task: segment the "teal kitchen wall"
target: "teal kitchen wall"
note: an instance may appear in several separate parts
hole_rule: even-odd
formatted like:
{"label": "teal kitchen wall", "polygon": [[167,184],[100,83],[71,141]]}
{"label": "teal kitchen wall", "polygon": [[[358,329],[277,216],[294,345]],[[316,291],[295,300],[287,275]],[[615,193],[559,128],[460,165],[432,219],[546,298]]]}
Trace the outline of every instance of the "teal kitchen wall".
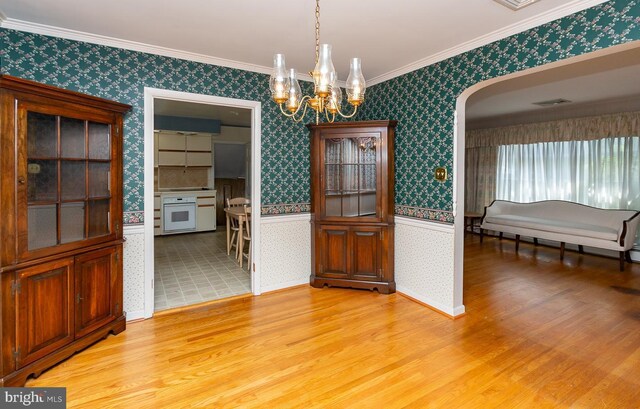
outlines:
{"label": "teal kitchen wall", "polygon": [[[284,118],[269,97],[267,75],[104,46],[5,29],[0,29],[0,72],[130,104],[134,107],[125,119],[125,187],[124,209],[128,223],[141,222],[143,205],[143,90],[145,86],[203,94],[262,101],[262,213],[287,213],[308,211],[310,198],[309,141],[305,127]],[[452,213],[453,139],[455,102],[464,90],[481,81],[619,44],[640,39],[640,0],[612,0],[606,3],[459,55],[371,87],[359,119],[395,119],[399,121],[396,142],[396,214],[451,223],[453,219]],[[446,166],[450,176],[445,183],[436,182],[432,175],[437,166]]]}
{"label": "teal kitchen wall", "polygon": [[[613,0],[591,8],[459,55],[370,87],[359,119],[398,119],[395,156],[396,162],[396,214],[451,223],[453,219],[453,160],[454,114],[457,99],[464,90],[482,81],[620,44],[640,39],[640,0]],[[434,180],[433,173],[437,166],[445,166],[450,173],[445,184]]]}
{"label": "teal kitchen wall", "polygon": [[258,101],[262,102],[262,212],[267,214],[309,211],[310,194],[309,135],[305,127],[283,117],[278,108],[271,100],[268,88],[268,75],[82,42],[0,28],[0,69],[2,73],[129,104],[134,108],[125,117],[124,162],[124,201],[125,223],[142,223],[143,217],[144,87],[148,87]]}

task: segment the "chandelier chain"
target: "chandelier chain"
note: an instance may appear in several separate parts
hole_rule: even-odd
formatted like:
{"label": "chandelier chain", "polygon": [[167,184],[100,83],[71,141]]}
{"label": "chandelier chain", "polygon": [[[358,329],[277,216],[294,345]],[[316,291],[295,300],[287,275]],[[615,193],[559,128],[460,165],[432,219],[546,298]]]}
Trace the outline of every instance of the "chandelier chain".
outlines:
{"label": "chandelier chain", "polygon": [[319,48],[320,42],[319,38],[320,34],[320,0],[316,0],[316,5],[315,16],[316,20],[315,29],[315,38],[316,42],[315,46],[316,58],[316,65],[319,59]]}

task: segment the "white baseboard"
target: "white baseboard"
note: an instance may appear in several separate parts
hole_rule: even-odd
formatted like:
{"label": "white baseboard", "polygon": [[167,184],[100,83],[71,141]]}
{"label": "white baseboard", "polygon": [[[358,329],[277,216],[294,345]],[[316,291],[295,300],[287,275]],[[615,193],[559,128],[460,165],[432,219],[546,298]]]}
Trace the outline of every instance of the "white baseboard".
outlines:
{"label": "white baseboard", "polygon": [[123,233],[124,235],[135,234],[144,234],[144,225],[142,224],[137,224],[135,225],[124,225],[123,228]]}
{"label": "white baseboard", "polygon": [[145,317],[144,310],[138,310],[136,311],[127,311],[126,314],[126,321],[131,321],[136,320],[145,319]]}
{"label": "white baseboard", "polygon": [[309,277],[306,277],[306,278],[298,280],[294,280],[276,284],[264,287],[261,288],[261,293],[269,292],[283,289],[287,288],[301,285],[305,284],[309,284]]}
{"label": "white baseboard", "polygon": [[458,306],[454,307],[449,307],[439,303],[421,294],[418,294],[406,288],[401,286],[397,286],[396,289],[397,291],[406,295],[418,301],[427,305],[432,308],[452,317],[455,317],[465,313],[465,306],[463,305]]}
{"label": "white baseboard", "polygon": [[310,221],[311,217],[309,213],[296,213],[294,214],[272,215],[263,215],[261,219],[261,224],[280,223],[286,222],[305,221]]}

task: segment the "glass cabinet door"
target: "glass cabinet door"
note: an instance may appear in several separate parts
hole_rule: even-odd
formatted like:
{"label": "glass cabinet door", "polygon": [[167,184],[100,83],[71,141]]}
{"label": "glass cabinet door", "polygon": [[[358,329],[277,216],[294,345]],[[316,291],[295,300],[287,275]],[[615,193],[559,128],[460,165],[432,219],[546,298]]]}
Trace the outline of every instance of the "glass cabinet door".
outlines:
{"label": "glass cabinet door", "polygon": [[351,136],[334,138],[324,138],[324,167],[323,204],[325,216],[330,217],[375,217],[377,210],[377,189],[378,183],[377,176],[378,144],[379,134],[355,134]]}
{"label": "glass cabinet door", "polygon": [[111,190],[111,124],[96,122],[29,110],[25,112],[26,119],[24,135],[26,148],[26,230],[27,241],[25,250],[30,251],[110,234]]}

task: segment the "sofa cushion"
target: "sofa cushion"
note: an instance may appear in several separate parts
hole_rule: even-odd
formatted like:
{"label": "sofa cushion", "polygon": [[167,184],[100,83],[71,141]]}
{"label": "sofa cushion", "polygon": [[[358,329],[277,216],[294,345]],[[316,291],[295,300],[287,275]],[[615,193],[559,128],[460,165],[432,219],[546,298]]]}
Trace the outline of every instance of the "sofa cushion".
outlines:
{"label": "sofa cushion", "polygon": [[[579,236],[595,238],[614,241],[618,240],[618,231],[612,228],[580,222],[548,219],[515,215],[497,215],[493,216],[487,216],[484,220],[488,223],[518,227],[534,230],[547,231]],[[535,238],[535,232],[531,232],[531,236]]]}

